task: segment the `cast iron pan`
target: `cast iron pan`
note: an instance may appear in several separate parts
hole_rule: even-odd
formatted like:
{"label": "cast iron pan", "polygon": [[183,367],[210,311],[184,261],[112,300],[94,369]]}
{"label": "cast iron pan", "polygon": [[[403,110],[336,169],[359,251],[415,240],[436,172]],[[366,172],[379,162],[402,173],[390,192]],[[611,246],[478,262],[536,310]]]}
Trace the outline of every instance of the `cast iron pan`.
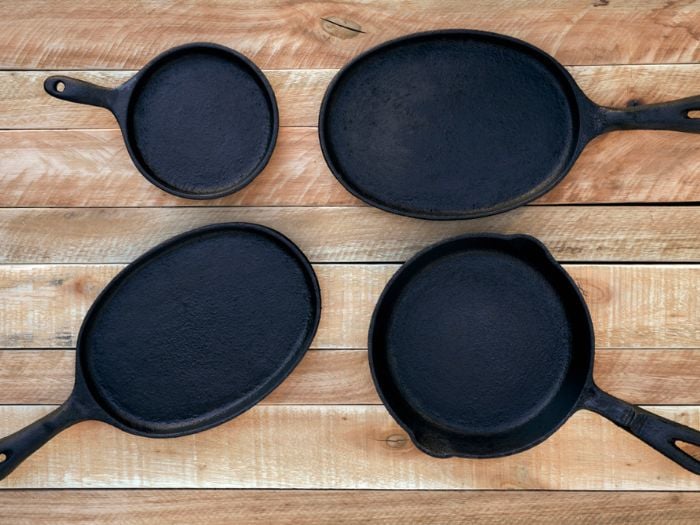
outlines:
{"label": "cast iron pan", "polygon": [[267,164],[275,144],[278,128],[278,110],[273,92],[263,73],[248,59],[236,51],[218,45],[206,43],[193,43],[171,49],[158,56],[127,82],[113,90],[63,76],[51,76],[44,81],[44,88],[48,93],[60,99],[107,108],[114,114],[121,128],[128,151],[135,165],[147,179],[160,188],[174,195],[194,199],[216,198],[235,192],[249,183]]}
{"label": "cast iron pan", "polygon": [[232,223],[206,227],[179,235],[144,254],[115,277],[97,299],[84,320],[77,342],[76,375],[73,393],[60,408],[13,435],[0,440],[0,452],[6,459],[0,463],[0,480],[57,433],[80,420],[102,420],[130,433],[151,437],[171,437],[189,434],[212,427],[243,413],[271,392],[292,370],[308,349],[317,327],[321,309],[318,283],[308,260],[292,242],[274,230],[254,224]]}
{"label": "cast iron pan", "polygon": [[550,56],[523,41],[491,33],[463,30],[446,30],[412,35],[385,43],[357,57],[339,72],[325,94],[319,118],[319,135],[324,157],[334,175],[351,193],[370,204],[390,212],[426,219],[457,219],[478,217],[503,212],[532,200],[546,192],[564,177],[585,145],[596,136],[607,131],[625,129],[664,129],[700,133],[700,119],[690,119],[687,112],[700,109],[700,96],[667,103],[616,109],[599,107],[586,97],[566,70]]}
{"label": "cast iron pan", "polygon": [[693,473],[700,474],[700,463],[676,445],[677,440],[700,446],[700,432],[668,420],[620,400],[600,390],[593,382],[594,334],[586,303],[573,281],[539,241],[529,236],[484,235],[462,236],[427,248],[404,265],[390,280],[375,309],[369,333],[369,358],[375,385],[389,411],[420,449],[436,457],[454,456],[484,458],[508,455],[525,450],[545,440],[578,409],[589,409],[604,416]]}

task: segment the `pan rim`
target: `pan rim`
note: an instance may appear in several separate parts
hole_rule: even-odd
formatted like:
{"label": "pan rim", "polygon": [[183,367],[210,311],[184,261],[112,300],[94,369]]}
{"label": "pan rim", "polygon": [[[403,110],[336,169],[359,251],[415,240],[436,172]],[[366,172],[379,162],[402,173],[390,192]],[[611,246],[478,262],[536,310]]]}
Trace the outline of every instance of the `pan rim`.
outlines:
{"label": "pan rim", "polygon": [[[343,66],[336,74],[327,87],[321,104],[317,126],[320,146],[326,165],[339,183],[350,193],[367,204],[387,212],[408,217],[427,220],[460,220],[486,217],[506,212],[533,201],[553,189],[569,172],[589,138],[586,137],[585,108],[591,103],[565,67],[546,52],[530,43],[511,36],[489,31],[458,28],[448,28],[417,32],[390,39],[360,53]],[[432,212],[393,207],[361,192],[347,180],[345,176],[332,160],[332,148],[329,144],[325,122],[331,101],[331,96],[340,82],[352,67],[366,58],[386,48],[416,39],[451,35],[470,36],[500,40],[523,48],[554,68],[556,72],[568,85],[569,92],[564,92],[574,123],[571,130],[572,141],[568,152],[562,157],[568,157],[559,172],[553,175],[527,193],[493,207],[469,212]]]}
{"label": "pan rim", "polygon": [[[267,166],[275,148],[279,132],[279,111],[276,97],[269,81],[261,69],[249,58],[237,50],[213,42],[192,42],[173,47],[154,57],[123,85],[128,92],[126,104],[115,113],[121,129],[124,142],[131,159],[138,170],[147,180],[160,189],[175,196],[191,200],[209,200],[224,197],[239,191],[252,182]],[[250,75],[261,87],[261,91],[267,100],[271,116],[271,130],[264,155],[252,170],[235,184],[214,192],[202,193],[189,192],[167,184],[153,173],[148,166],[143,162],[131,129],[133,106],[139,95],[139,91],[147,84],[149,75],[164,63],[178,55],[198,51],[226,55],[229,60],[241,62],[249,71]]]}
{"label": "pan rim", "polygon": [[[75,382],[71,398],[75,397],[83,404],[87,404],[98,409],[98,413],[93,413],[91,418],[101,420],[129,433],[145,437],[160,438],[177,437],[201,432],[217,426],[233,419],[257,405],[270,394],[290,375],[306,354],[316,334],[320,321],[322,307],[320,285],[310,262],[298,246],[282,233],[269,227],[255,223],[241,222],[225,222],[211,224],[182,232],[159,243],[142,254],[118,272],[100,292],[84,316],[76,342]],[[306,335],[296,352],[290,354],[287,364],[270,377],[275,379],[264,384],[265,388],[248,403],[238,406],[235,410],[223,411],[220,415],[209,418],[202,424],[187,425],[183,428],[174,430],[159,430],[148,427],[140,427],[119,416],[95,387],[94,380],[85,370],[83,362],[86,357],[83,342],[89,321],[102,304],[108,294],[136,269],[162,252],[196,237],[227,230],[241,230],[265,235],[281,245],[295,260],[302,270],[312,298],[313,315]]]}
{"label": "pan rim", "polygon": [[[542,242],[534,236],[520,233],[510,234],[488,233],[484,232],[458,235],[439,241],[420,250],[403,264],[388,281],[375,305],[371,318],[367,341],[369,366],[373,383],[376,391],[382,403],[396,423],[405,431],[415,446],[424,453],[436,458],[494,458],[508,456],[519,453],[534,447],[551,437],[574,413],[583,408],[583,401],[593,384],[593,373],[595,353],[595,335],[590,313],[580,288]],[[438,451],[429,447],[416,437],[416,429],[400,417],[386,395],[377,372],[377,364],[375,358],[374,335],[378,325],[381,306],[405,274],[410,271],[434,250],[460,241],[490,239],[510,243],[524,240],[537,247],[550,265],[564,281],[576,300],[589,337],[587,342],[590,348],[585,378],[575,400],[562,418],[546,432],[524,445],[490,453],[472,453],[453,446],[449,452]]]}

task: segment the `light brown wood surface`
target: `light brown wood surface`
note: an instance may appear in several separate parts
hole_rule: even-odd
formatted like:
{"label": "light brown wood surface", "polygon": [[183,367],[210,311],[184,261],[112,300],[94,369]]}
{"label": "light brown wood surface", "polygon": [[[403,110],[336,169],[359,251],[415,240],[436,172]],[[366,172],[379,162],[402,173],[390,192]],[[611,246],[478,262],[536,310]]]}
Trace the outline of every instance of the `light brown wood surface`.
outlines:
{"label": "light brown wood surface", "polygon": [[[700,515],[700,477],[688,473],[596,414],[580,411],[546,442],[524,453],[494,460],[434,459],[418,451],[380,403],[371,380],[366,353],[367,326],[376,299],[397,266],[420,249],[447,237],[469,232],[528,233],[541,239],[577,281],[588,303],[596,332],[595,380],[604,390],[700,430],[700,137],[663,131],[612,132],[591,142],[566,178],[551,192],[525,208],[475,221],[431,222],[400,217],[369,208],[347,193],[327,169],[317,142],[318,107],[329,81],[349,59],[374,45],[409,32],[461,26],[509,34],[534,43],[563,63],[595,103],[620,107],[700,94],[700,2],[691,0],[415,1],[202,0],[197,2],[0,1],[0,436],[21,428],[59,404],[71,392],[76,339],[82,318],[97,294],[122,267],[155,244],[179,232],[214,222],[243,221],[262,223],[286,234],[308,254],[321,281],[324,310],[312,348],[292,375],[260,405],[235,420],[200,434],[169,440],[135,437],[98,422],[84,422],[65,431],[0,484],[0,515],[2,523],[428,523],[697,523]],[[238,194],[212,201],[188,201],[171,196],[150,185],[132,166],[113,117],[105,110],[59,101],[43,93],[43,78],[59,72],[112,87],[124,81],[160,51],[189,41],[213,41],[242,51],[263,68],[276,93],[282,126],[271,163],[255,181]]]}
{"label": "light brown wood surface", "polygon": [[448,237],[466,233],[496,232],[509,234],[524,233],[538,237],[559,260],[609,262],[623,261],[675,263],[700,261],[700,246],[697,233],[700,229],[700,208],[694,206],[526,206],[504,214],[467,221],[424,221],[399,216],[368,207],[206,207],[113,208],[0,208],[0,263],[128,263],[156,244],[180,232],[213,223],[238,221],[259,223],[278,230],[295,242],[313,262],[402,262],[424,247]]}
{"label": "light brown wood surface", "polygon": [[[695,348],[700,338],[700,309],[696,292],[700,284],[700,268],[696,265],[589,265],[572,264],[565,266],[577,283],[585,296],[595,328],[597,347],[602,348]],[[0,265],[0,302],[4,307],[0,314],[0,348],[71,348],[75,346],[81,322],[90,305],[107,283],[124,266],[120,265]],[[312,348],[366,348],[368,327],[373,308],[387,281],[399,269],[399,264],[319,264],[314,266],[321,288],[323,313],[317,334],[312,344]]]}
{"label": "light brown wood surface", "polygon": [[[212,201],[192,201],[168,195],[149,183],[132,164],[118,130],[24,130],[0,131],[0,161],[4,168],[0,196],[0,206],[36,207],[141,206],[190,206],[225,205],[270,206],[360,206],[364,205],[344,189],[327,168],[319,147],[316,127],[281,128],[276,147],[270,162],[261,175],[239,193]],[[671,132],[639,131],[608,134],[593,141],[584,151],[572,170],[553,191],[536,200],[534,204],[623,203],[678,203],[700,201],[700,193],[696,181],[700,159],[696,136]]]}
{"label": "light brown wood surface", "polygon": [[[58,435],[0,483],[1,488],[95,488],[118,487],[158,488],[175,487],[389,489],[547,489],[570,490],[700,490],[700,477],[688,472],[599,415],[584,411],[579,411],[547,441],[525,452],[509,457],[485,460],[435,459],[418,450],[381,405],[259,405],[228,423],[199,434],[169,439],[139,438],[103,423],[90,421],[77,424]],[[0,432],[4,435],[18,429],[48,412],[52,407],[40,406],[0,405]],[[654,406],[647,409],[695,428],[700,427],[700,406]]]}
{"label": "light brown wood surface", "polygon": [[[0,71],[0,130],[85,129],[118,129],[116,121],[108,110],[91,106],[71,104],[48,95],[43,88],[44,79],[52,75],[65,75],[108,87],[115,87],[134,75],[137,70],[75,70]],[[582,90],[597,104],[614,107],[660,102],[699,94],[698,77],[700,73],[700,64],[643,64],[612,66],[568,66],[569,70]],[[267,69],[264,73],[272,85],[280,110],[280,126],[285,127],[316,127],[322,99],[329,82],[339,70],[335,69]]]}
{"label": "light brown wood surface", "polygon": [[561,492],[401,491],[211,490],[84,490],[66,491],[0,492],[0,506],[13,518],[16,525],[57,525],[102,522],[148,525],[157,522],[184,524],[200,523],[205,515],[209,524],[230,524],[233,519],[244,516],[247,523],[289,525],[312,522],[318,525],[354,524],[433,523],[500,525],[504,523],[524,524],[539,523],[557,525],[576,522],[600,523],[602,518],[611,523],[662,523],[676,525],[695,525],[700,511],[700,493],[619,492]]}
{"label": "light brown wood surface", "polygon": [[[9,130],[0,133],[0,161],[5,168],[0,202],[1,206],[135,206],[212,204],[205,201],[190,201],[165,194],[146,181],[132,165],[114,119],[107,110],[59,101],[43,91],[43,79],[52,74],[66,74],[112,87],[129,77],[132,72],[96,71],[8,72],[0,73],[0,128]],[[700,160],[695,137],[671,132],[647,131],[609,134],[593,142],[584,152],[572,171],[554,191],[539,199],[539,203],[691,202],[700,200],[700,192],[695,181]],[[213,204],[276,205],[359,205],[358,201],[337,183],[324,163],[318,144],[316,125],[323,92],[336,70],[273,70],[267,72],[278,98],[281,114],[282,130],[271,163],[260,177],[246,189]],[[571,71],[586,93],[598,103],[611,106],[656,102],[693,95],[700,92],[700,66],[694,65],[572,66]]]}
{"label": "light brown wood surface", "polygon": [[336,68],[368,47],[411,32],[441,28],[470,28],[505,33],[528,41],[551,53],[564,64],[631,64],[696,62],[700,57],[700,46],[695,32],[700,23],[700,6],[694,1],[632,0],[625,2],[580,0],[528,1],[476,0],[467,5],[458,1],[418,0],[407,5],[389,0],[377,0],[372,2],[272,0],[262,3],[257,0],[212,0],[174,5],[163,2],[124,3],[106,0],[74,1],[28,0],[20,3],[6,2],[0,25],[0,67],[7,69],[125,69],[140,68],[157,53],[175,45],[193,41],[212,41],[238,49],[254,60],[261,68]]}
{"label": "light brown wood surface", "polygon": [[[601,388],[627,401],[637,404],[661,405],[666,404],[700,404],[700,349],[616,349],[598,348],[593,376]],[[327,351],[311,350],[283,384],[261,402],[261,404],[284,405],[382,404],[372,383],[365,349]],[[68,398],[74,383],[75,351],[56,349],[24,350],[0,350],[0,380],[4,388],[0,391],[0,404],[16,405],[29,404],[60,404]]]}

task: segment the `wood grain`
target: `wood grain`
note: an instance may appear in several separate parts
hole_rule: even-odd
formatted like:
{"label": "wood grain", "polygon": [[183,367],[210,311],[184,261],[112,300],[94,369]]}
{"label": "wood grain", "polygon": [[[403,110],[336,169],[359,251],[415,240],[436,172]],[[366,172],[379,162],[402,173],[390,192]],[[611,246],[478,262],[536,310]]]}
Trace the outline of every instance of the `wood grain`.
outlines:
{"label": "wood grain", "polygon": [[554,55],[565,64],[604,64],[696,62],[700,59],[700,47],[696,30],[700,23],[700,8],[696,2],[667,2],[663,0],[616,2],[592,2],[588,0],[569,0],[522,2],[487,0],[470,2],[468,10],[460,3],[427,0],[412,2],[409,7],[387,0],[357,3],[341,1],[296,3],[291,0],[279,0],[263,3],[253,0],[244,0],[234,3],[219,0],[174,4],[164,2],[120,3],[103,0],[50,2],[46,0],[30,0],[20,3],[7,3],[0,21],[0,67],[8,69],[29,68],[104,69],[139,68],[157,53],[177,44],[194,41],[212,41],[238,49],[264,68],[337,68],[359,52],[393,37],[417,31],[440,28],[465,27],[506,33],[527,40]]}
{"label": "wood grain", "polygon": [[[108,71],[70,71],[0,71],[0,129],[79,129],[83,128],[118,129],[117,122],[108,110],[92,106],[69,103],[48,95],[43,88],[44,79],[52,75],[69,76],[107,87],[116,87],[135,74],[135,70]],[[316,126],[322,97],[331,78],[337,73],[337,69],[322,69],[304,70],[288,69],[263,71],[274,91],[280,111],[280,126]],[[686,92],[694,83],[687,84],[693,75],[693,68],[684,65],[658,66],[671,69],[658,73],[669,76],[674,80],[665,96],[672,97],[674,92]]]}
{"label": "wood grain", "polygon": [[[642,349],[632,350],[603,348],[597,351],[594,371],[597,384],[603,389],[631,403],[659,405],[700,404],[700,349]],[[327,351],[311,350],[288,378],[261,403],[273,405],[288,405],[381,404],[371,380],[366,350],[349,350]],[[75,359],[75,350],[0,350],[0,404],[61,404],[69,395],[73,386]]]}
{"label": "wood grain", "polygon": [[[281,128],[273,156],[265,169],[253,182],[241,191],[224,198],[212,200],[195,200],[179,198],[168,194],[149,183],[134,167],[124,145],[119,130],[9,131],[0,132],[0,167],[4,170],[0,183],[0,206],[54,207],[59,206],[109,206],[156,206],[285,205],[299,206],[326,205],[360,205],[358,201],[337,182],[326,166],[319,148],[316,128]],[[681,182],[673,191],[679,195],[686,193]]]}
{"label": "wood grain", "polygon": [[[696,292],[700,284],[700,265],[565,265],[582,290],[592,315],[598,348],[700,348],[700,309]],[[118,265],[2,265],[0,272],[0,348],[71,348],[75,346],[80,325],[85,314],[97,295],[122,266]],[[398,265],[362,265],[324,264],[314,266],[321,286],[323,310],[320,325],[312,346],[316,348],[365,348],[370,317],[379,296],[389,278],[398,269]]]}
{"label": "wood grain", "polygon": [[[233,195],[211,201],[196,201],[178,198],[161,191],[141,176],[131,162],[118,130],[70,130],[0,131],[0,167],[4,170],[0,186],[0,207],[198,206],[213,205],[282,206],[318,206],[361,205],[360,201],[344,189],[331,174],[321,154],[316,128],[281,128],[276,148],[268,166],[250,185]],[[700,200],[700,186],[697,182],[700,144],[699,136],[669,132],[640,131],[608,134],[596,140],[586,148],[572,170],[555,189],[535,202],[542,204],[579,203],[691,202]]]}
{"label": "wood grain", "polygon": [[[32,422],[69,394],[72,382],[77,330],[93,298],[121,267],[161,240],[205,223],[241,220],[266,224],[290,236],[313,260],[323,288],[324,315],[313,347],[291,376],[259,406],[232,422],[198,435],[168,440],[138,438],[96,422],[87,422],[68,429],[0,484],[1,488],[57,490],[0,490],[0,523],[180,523],[237,521],[255,523],[429,523],[697,523],[700,512],[700,477],[691,475],[594,413],[579,412],[547,442],[522,454],[496,460],[438,460],[419,453],[378,402],[366,361],[366,330],[373,304],[397,264],[428,244],[464,232],[527,232],[542,239],[578,281],[590,306],[597,336],[596,381],[609,392],[700,429],[700,264],[700,242],[700,182],[698,136],[658,131],[611,133],[590,143],[566,179],[533,206],[484,220],[438,223],[405,219],[367,208],[343,189],[327,169],[319,150],[316,126],[320,101],[336,69],[367,48],[409,32],[448,27],[468,27],[510,34],[537,45],[563,62],[592,101],[609,106],[659,102],[700,93],[700,2],[693,0],[565,0],[524,2],[505,0],[393,2],[389,1],[204,0],[196,2],[27,1],[1,3],[0,34],[0,349],[0,437]],[[264,68],[279,101],[281,128],[277,148],[266,170],[245,190],[221,200],[202,202],[177,199],[154,188],[132,166],[112,116],[105,110],[59,101],[43,93],[42,80],[55,71],[114,87],[162,50],[190,41],[214,41],[240,50]],[[118,490],[158,487],[165,490]],[[499,489],[488,491],[429,489]]]}
{"label": "wood grain", "polygon": [[[0,128],[112,128],[91,130],[27,130],[0,133],[0,165],[4,171],[0,206],[122,206],[205,205],[211,202],[179,199],[162,192],[143,179],[131,163],[113,118],[106,110],[60,101],[44,94],[42,80],[51,73],[0,71]],[[556,189],[540,199],[540,203],[686,202],[700,201],[697,179],[697,136],[668,132],[613,133],[597,140],[586,149],[572,171]],[[321,155],[315,130],[297,126],[315,126],[323,92],[335,70],[275,70],[267,72],[278,96],[283,125],[297,127],[282,130],[272,161],[262,175],[243,191],[211,204],[278,205],[358,205],[358,201],[340,186],[331,175]],[[649,66],[575,66],[572,71],[586,92],[600,104],[620,106],[630,103],[656,102],[700,93],[699,65],[653,65]],[[126,79],[132,72],[94,71],[64,72],[58,72],[112,86]]]}
{"label": "wood grain", "polygon": [[492,217],[467,221],[423,221],[398,216],[367,207],[255,208],[215,207],[128,209],[120,208],[0,209],[0,238],[4,239],[0,253],[0,263],[126,263],[172,235],[211,223],[235,221],[260,223],[281,231],[298,245],[313,262],[390,262],[403,261],[424,247],[451,236],[470,232],[527,233],[540,238],[560,261],[598,261],[691,262],[700,260],[700,246],[697,233],[700,229],[700,208],[689,206],[530,206]]}
{"label": "wood grain", "polygon": [[[135,70],[67,71],[12,71],[0,71],[0,129],[118,129],[116,121],[108,110],[92,106],[69,103],[50,96],[44,91],[43,80],[52,75],[70,76],[108,87],[115,87],[134,75]],[[598,104],[617,107],[666,101],[700,94],[700,64],[645,64],[639,65],[591,66],[571,66],[567,68],[583,91]],[[321,101],[329,83],[338,69],[287,69],[264,71],[274,90],[280,111],[280,126],[316,127]]]}
{"label": "wood grain", "polygon": [[639,524],[663,523],[677,525],[694,525],[700,512],[700,493],[621,492],[529,492],[507,491],[490,492],[470,491],[277,491],[223,490],[205,490],[101,490],[0,492],[0,505],[7,521],[17,525],[57,525],[81,523],[180,524],[200,523],[204,515],[209,524],[229,524],[233,515],[240,523],[291,525],[313,521],[316,525],[359,524],[373,523],[385,525],[412,523],[419,524],[437,523],[495,525],[506,523],[572,524],[599,523],[603,517],[606,524],[634,523]]}
{"label": "wood grain", "polygon": [[[626,432],[593,413],[580,410],[546,442],[523,453],[509,457],[485,460],[435,459],[417,450],[382,406],[258,406],[226,424],[200,434],[172,439],[139,438],[99,422],[84,422],[70,428],[49,442],[0,484],[7,488],[195,488],[227,488],[446,489],[488,488],[495,489],[620,490],[700,490],[700,477],[688,472]],[[6,435],[40,417],[51,408],[43,406],[0,406],[0,435]],[[700,407],[648,407],[655,412],[700,429]]]}

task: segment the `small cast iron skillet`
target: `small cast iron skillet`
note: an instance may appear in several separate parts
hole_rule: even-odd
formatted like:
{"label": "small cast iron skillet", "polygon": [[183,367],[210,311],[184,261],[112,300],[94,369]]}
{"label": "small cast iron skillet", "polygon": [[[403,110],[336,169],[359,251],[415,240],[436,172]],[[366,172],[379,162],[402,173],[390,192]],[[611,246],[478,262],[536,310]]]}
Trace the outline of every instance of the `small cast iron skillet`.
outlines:
{"label": "small cast iron skillet", "polygon": [[600,390],[593,381],[594,337],[589,311],[575,283],[538,240],[524,235],[508,236],[468,235],[441,242],[423,251],[402,266],[386,286],[375,309],[369,332],[369,359],[375,385],[387,409],[420,449],[436,457],[454,456],[480,458],[503,456],[527,450],[546,439],[578,409],[587,409],[599,413],[693,473],[700,474],[700,462],[675,445],[677,440],[700,446],[700,432],[668,420],[620,400]]}
{"label": "small cast iron skillet", "polygon": [[90,419],[101,420],[133,434],[150,437],[174,437],[202,431],[237,416],[264,398],[291,372],[309,347],[318,325],[321,305],[318,281],[307,259],[291,241],[274,230],[254,224],[231,223],[204,227],[175,237],[147,252],[119,273],[98,297],[85,318],[78,337],[75,386],[70,397],[61,407],[34,423],[0,441],[0,453],[6,457],[0,464],[0,480],[12,472],[21,462],[59,432],[77,422]]}
{"label": "small cast iron skillet", "polygon": [[320,145],[329,168],[346,189],[367,203],[390,212],[426,219],[466,219],[499,213],[527,203],[553,188],[567,173],[586,144],[596,136],[607,131],[627,129],[663,129],[700,133],[700,119],[688,118],[689,111],[700,110],[700,96],[670,102],[622,109],[600,107],[587,98],[567,71],[549,55],[527,43],[499,34],[466,30],[444,30],[406,36],[381,45],[361,55],[343,67],[331,83],[325,95],[319,117]]}
{"label": "small cast iron skillet", "polygon": [[60,99],[107,108],[114,114],[122,131],[128,152],[139,171],[156,186],[174,195],[192,199],[208,199],[221,197],[241,189],[255,178],[267,164],[275,145],[278,129],[278,110],[273,92],[263,73],[246,56],[225,47],[208,43],[192,43],[170,49],[155,58],[133,77],[117,88],[109,89],[64,76],[51,76],[44,81],[45,92]]}

